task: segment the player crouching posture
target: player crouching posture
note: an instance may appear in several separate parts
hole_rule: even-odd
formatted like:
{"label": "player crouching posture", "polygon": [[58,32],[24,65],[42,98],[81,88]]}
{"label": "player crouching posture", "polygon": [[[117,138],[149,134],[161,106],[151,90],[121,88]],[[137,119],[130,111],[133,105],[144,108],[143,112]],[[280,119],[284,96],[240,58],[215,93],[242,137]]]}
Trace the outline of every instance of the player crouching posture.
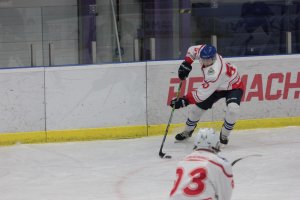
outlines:
{"label": "player crouching posture", "polygon": [[184,140],[192,135],[193,132],[203,113],[207,110],[212,108],[213,104],[222,98],[226,98],[226,103],[227,107],[223,126],[220,135],[220,140],[222,144],[228,144],[228,138],[233,128],[238,117],[239,109],[243,93],[244,87],[236,67],[228,63],[217,53],[216,48],[210,45],[197,45],[189,48],[184,60],[180,66],[178,71],[178,75],[181,80],[185,80],[188,76],[192,68],[191,64],[197,59],[199,60],[202,73],[203,80],[200,87],[196,90],[190,92],[185,96],[171,101],[170,106],[177,109],[193,104],[190,107],[188,117],[184,131],[176,135],[176,140]]}
{"label": "player crouching posture", "polygon": [[231,164],[224,158],[219,156],[218,154],[220,146],[218,135],[216,135],[213,129],[209,128],[200,129],[195,139],[195,143],[194,152],[186,156],[183,160],[179,162],[176,172],[177,177],[174,183],[174,185],[170,193],[170,200],[189,200],[193,199],[202,200],[230,200],[234,184]]}

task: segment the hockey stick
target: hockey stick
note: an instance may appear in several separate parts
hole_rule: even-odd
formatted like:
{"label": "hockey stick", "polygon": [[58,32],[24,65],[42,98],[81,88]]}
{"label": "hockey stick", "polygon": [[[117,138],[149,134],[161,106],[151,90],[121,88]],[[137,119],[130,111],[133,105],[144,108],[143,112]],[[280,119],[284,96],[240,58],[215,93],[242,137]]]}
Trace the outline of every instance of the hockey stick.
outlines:
{"label": "hockey stick", "polygon": [[245,156],[237,159],[232,162],[231,165],[233,166],[238,162],[241,160],[248,158],[248,157],[252,157],[257,156],[255,157],[260,157],[263,155],[259,154],[254,154],[246,156]]}
{"label": "hockey stick", "polygon": [[[165,155],[167,154],[162,152],[162,151],[166,138],[166,137],[168,133],[169,129],[173,116],[174,111],[175,109],[175,105],[172,109],[169,119],[165,132],[162,142],[159,152],[159,156],[162,158],[166,158],[169,159],[173,157],[170,155]],[[176,99],[178,100],[182,84],[182,79],[179,84],[178,89],[176,95]]]}

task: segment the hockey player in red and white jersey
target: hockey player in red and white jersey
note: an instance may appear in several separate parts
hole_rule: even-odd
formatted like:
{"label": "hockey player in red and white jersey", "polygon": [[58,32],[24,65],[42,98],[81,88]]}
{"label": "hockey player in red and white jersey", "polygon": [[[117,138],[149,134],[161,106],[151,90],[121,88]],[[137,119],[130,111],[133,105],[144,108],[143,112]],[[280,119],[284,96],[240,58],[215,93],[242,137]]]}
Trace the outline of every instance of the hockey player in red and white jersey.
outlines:
{"label": "hockey player in red and white jersey", "polygon": [[231,164],[224,158],[218,155],[220,144],[218,135],[216,135],[213,129],[209,128],[200,129],[195,139],[195,143],[194,152],[186,156],[183,160],[179,162],[176,171],[176,179],[170,193],[170,200],[229,200],[231,199],[234,183]]}
{"label": "hockey player in red and white jersey", "polygon": [[185,96],[171,101],[170,106],[178,109],[191,104],[189,111],[188,117],[184,131],[176,135],[176,140],[183,140],[191,136],[199,121],[203,113],[207,110],[212,108],[213,104],[222,98],[226,98],[226,112],[224,122],[220,134],[220,140],[222,144],[228,144],[228,140],[230,133],[233,128],[238,117],[239,110],[244,88],[236,66],[234,66],[224,60],[221,55],[218,54],[215,47],[211,45],[199,45],[195,46],[191,46],[188,50],[184,60],[178,70],[178,75],[181,80],[185,80],[192,69],[192,64],[195,60],[199,60],[202,73],[203,81],[198,89],[190,92]]}

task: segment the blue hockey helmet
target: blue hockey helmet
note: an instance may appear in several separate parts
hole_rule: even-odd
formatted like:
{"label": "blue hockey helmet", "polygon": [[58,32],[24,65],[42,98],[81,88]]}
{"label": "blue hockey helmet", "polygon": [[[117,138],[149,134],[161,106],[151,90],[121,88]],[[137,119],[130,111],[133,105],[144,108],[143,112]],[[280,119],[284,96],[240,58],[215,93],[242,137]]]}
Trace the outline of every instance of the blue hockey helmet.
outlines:
{"label": "blue hockey helmet", "polygon": [[202,48],[204,49],[201,49],[200,56],[201,59],[203,64],[205,65],[203,66],[209,66],[213,64],[216,59],[216,55],[217,51],[215,47],[211,45],[206,45]]}
{"label": "blue hockey helmet", "polygon": [[205,59],[213,58],[215,57],[217,52],[215,47],[211,45],[205,45],[201,51],[200,54],[200,58]]}

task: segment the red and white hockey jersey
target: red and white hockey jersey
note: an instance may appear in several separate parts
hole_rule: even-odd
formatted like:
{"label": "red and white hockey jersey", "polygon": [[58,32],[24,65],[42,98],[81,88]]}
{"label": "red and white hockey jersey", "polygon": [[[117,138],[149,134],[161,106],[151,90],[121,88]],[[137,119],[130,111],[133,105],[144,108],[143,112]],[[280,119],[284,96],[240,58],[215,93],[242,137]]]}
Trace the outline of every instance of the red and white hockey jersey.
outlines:
{"label": "red and white hockey jersey", "polygon": [[230,200],[232,195],[232,191],[234,186],[232,171],[232,166],[228,161],[214,153],[210,152],[209,150],[201,149],[194,152],[187,156],[181,161],[178,164],[176,171],[176,180],[174,181],[174,185],[170,193],[170,200]]}
{"label": "red and white hockey jersey", "polygon": [[216,91],[220,91],[236,89],[238,88],[243,89],[243,84],[237,70],[237,67],[232,65],[224,60],[219,54],[216,54],[216,59],[213,65],[206,67],[203,65],[200,57],[200,53],[204,45],[199,45],[195,46],[192,46],[189,48],[185,58],[185,61],[191,64],[197,59],[199,60],[203,77],[204,78],[201,87],[187,94],[187,98],[190,104],[193,104],[201,102],[205,100]]}

